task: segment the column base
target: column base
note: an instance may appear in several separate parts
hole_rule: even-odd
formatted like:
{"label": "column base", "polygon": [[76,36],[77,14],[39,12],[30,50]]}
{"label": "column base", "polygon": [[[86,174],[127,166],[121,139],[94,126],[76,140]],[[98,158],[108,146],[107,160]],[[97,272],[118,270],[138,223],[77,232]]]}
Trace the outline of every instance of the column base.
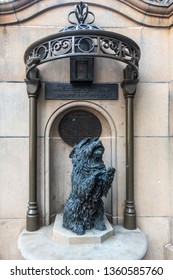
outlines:
{"label": "column base", "polygon": [[39,225],[39,214],[37,204],[37,202],[29,202],[28,205],[27,217],[26,222],[26,230],[31,231],[35,231],[39,229],[40,228]]}
{"label": "column base", "polygon": [[36,231],[40,228],[39,223],[39,215],[35,216],[31,216],[27,215],[26,220],[26,230],[29,231]]}
{"label": "column base", "polygon": [[134,214],[126,213],[125,211],[124,216],[124,228],[129,229],[127,230],[132,230],[136,229],[136,216],[135,212]]}

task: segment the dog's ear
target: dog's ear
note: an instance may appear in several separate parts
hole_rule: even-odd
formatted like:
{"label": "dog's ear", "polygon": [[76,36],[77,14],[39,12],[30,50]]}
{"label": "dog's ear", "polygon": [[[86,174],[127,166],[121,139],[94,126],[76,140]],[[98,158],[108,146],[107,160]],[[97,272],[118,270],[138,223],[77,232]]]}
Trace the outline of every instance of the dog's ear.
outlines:
{"label": "dog's ear", "polygon": [[77,149],[81,149],[83,145],[87,144],[86,143],[91,141],[92,139],[89,137],[82,139],[79,143],[74,146],[69,156],[69,158],[73,158],[74,155]]}
{"label": "dog's ear", "polygon": [[88,137],[83,139],[79,142],[78,147],[79,149],[88,142],[92,141],[91,140],[91,139],[92,138]]}
{"label": "dog's ear", "polygon": [[73,157],[75,153],[76,147],[76,145],[75,145],[69,155],[69,158],[73,158]]}

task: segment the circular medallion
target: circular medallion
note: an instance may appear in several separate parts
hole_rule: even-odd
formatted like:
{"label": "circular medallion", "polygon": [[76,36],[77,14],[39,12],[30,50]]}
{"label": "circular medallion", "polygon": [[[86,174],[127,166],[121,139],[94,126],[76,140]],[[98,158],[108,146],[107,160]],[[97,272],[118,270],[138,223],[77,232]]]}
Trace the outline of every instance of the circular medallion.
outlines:
{"label": "circular medallion", "polygon": [[78,143],[84,138],[89,137],[100,137],[102,129],[101,124],[99,120],[95,115],[90,112],[83,110],[75,110],[66,114],[61,120],[58,127],[59,133],[61,137],[64,141],[65,142],[70,145],[73,146]]}
{"label": "circular medallion", "polygon": [[85,53],[86,52],[91,52],[93,50],[94,46],[92,39],[88,37],[85,37],[81,38],[78,42],[78,47],[80,51]]}

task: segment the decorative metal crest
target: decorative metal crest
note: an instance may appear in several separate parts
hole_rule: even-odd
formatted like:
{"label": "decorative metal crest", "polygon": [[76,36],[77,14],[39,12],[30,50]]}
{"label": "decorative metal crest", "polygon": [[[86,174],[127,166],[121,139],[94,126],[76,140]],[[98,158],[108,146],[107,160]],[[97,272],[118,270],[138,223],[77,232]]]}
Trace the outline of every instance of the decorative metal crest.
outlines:
{"label": "decorative metal crest", "polygon": [[76,23],[71,20],[70,19],[71,15],[74,14],[75,14],[77,20],[79,24],[84,24],[89,14],[92,15],[93,19],[89,22],[88,23],[88,24],[92,24],[95,20],[95,17],[93,13],[89,11],[88,6],[86,3],[82,2],[79,2],[81,3],[75,5],[75,10],[69,13],[68,18],[68,19],[71,24],[75,24]]}
{"label": "decorative metal crest", "polygon": [[[59,31],[61,32],[75,30],[83,30],[87,29],[94,30],[102,30],[102,28],[92,24],[95,20],[95,15],[91,12],[90,12],[87,4],[81,1],[81,2],[75,5],[74,7],[74,11],[70,12],[68,16],[68,21],[73,25],[64,28],[61,30]],[[87,24],[86,21],[86,20],[88,20]]]}
{"label": "decorative metal crest", "polygon": [[[135,72],[137,78],[138,74],[138,64],[140,57],[140,49],[134,41],[127,37],[116,33],[105,31],[98,27],[90,25],[92,24],[95,18],[94,14],[88,10],[88,5],[82,2],[78,3],[80,4],[75,5],[75,10],[68,14],[70,18],[73,14],[76,16],[77,22],[76,26],[73,25],[62,30],[59,33],[48,36],[34,43],[26,50],[24,58],[26,65],[27,78],[29,78],[31,70],[38,65],[49,61],[67,57],[80,56],[93,56],[104,57],[114,59],[125,63],[131,65]],[[93,17],[89,24],[84,24],[89,14]],[[75,23],[71,20],[68,20],[72,23]]]}

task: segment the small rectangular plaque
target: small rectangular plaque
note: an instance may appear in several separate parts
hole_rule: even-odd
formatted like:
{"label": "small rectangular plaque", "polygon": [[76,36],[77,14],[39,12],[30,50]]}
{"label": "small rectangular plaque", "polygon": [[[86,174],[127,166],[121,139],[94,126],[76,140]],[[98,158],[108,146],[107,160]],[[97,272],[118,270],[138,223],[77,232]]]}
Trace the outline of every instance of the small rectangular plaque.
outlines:
{"label": "small rectangular plaque", "polygon": [[76,85],[68,83],[61,83],[47,82],[49,83],[45,83],[45,99],[48,100],[78,100],[108,100],[117,100],[118,98],[118,84],[102,83],[94,83],[90,85]]}

